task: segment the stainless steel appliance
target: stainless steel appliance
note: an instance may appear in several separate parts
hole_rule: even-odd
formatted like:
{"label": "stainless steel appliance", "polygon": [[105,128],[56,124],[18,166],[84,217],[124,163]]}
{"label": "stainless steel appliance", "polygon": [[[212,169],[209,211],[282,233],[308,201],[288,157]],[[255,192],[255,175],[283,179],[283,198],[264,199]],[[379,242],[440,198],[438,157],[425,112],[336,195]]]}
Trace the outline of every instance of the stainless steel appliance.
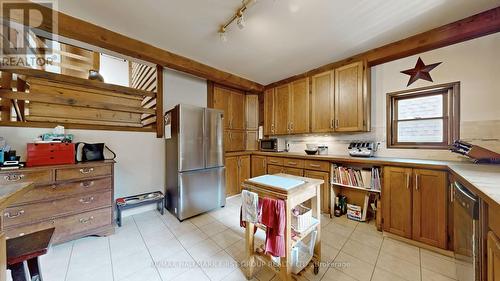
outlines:
{"label": "stainless steel appliance", "polygon": [[454,182],[452,191],[454,226],[454,246],[456,270],[457,279],[460,281],[481,281],[481,229],[479,221],[479,197],[458,182]]}
{"label": "stainless steel appliance", "polygon": [[261,151],[278,152],[284,152],[287,148],[286,141],[283,139],[273,138],[269,138],[271,139],[263,139],[259,141],[259,148]]}
{"label": "stainless steel appliance", "polygon": [[180,220],[188,218],[225,205],[225,175],[223,141],[223,111],[187,105],[178,105],[173,109],[167,112],[165,116],[166,154],[166,208]]}
{"label": "stainless steel appliance", "polygon": [[377,149],[377,146],[375,142],[351,142],[348,147],[348,151],[350,156],[357,157],[373,157]]}

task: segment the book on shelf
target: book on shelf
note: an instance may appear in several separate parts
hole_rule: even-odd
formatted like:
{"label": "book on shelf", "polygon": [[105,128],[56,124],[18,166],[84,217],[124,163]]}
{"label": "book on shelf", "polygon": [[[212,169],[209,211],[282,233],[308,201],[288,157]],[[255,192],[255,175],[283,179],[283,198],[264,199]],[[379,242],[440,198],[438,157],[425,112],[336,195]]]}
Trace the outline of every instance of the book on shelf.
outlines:
{"label": "book on shelf", "polygon": [[332,170],[332,183],[337,184],[367,189],[380,191],[381,187],[380,182],[380,173],[379,168],[356,168],[333,165]]}

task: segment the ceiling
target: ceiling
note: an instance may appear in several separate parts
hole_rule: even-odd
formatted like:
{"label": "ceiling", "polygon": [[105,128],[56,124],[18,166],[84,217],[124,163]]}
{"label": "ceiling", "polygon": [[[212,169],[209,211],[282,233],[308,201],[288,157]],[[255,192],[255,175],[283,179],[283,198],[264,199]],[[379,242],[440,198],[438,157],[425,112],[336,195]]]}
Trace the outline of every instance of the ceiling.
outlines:
{"label": "ceiling", "polygon": [[140,40],[158,47],[265,85],[388,43],[399,40],[495,7],[500,6],[500,0],[260,0],[247,11],[247,27],[240,31],[236,25],[232,25],[227,32],[228,42],[221,42],[217,33],[218,27],[228,19],[241,4],[240,0],[87,0],[64,0],[58,2],[60,11],[130,37]]}

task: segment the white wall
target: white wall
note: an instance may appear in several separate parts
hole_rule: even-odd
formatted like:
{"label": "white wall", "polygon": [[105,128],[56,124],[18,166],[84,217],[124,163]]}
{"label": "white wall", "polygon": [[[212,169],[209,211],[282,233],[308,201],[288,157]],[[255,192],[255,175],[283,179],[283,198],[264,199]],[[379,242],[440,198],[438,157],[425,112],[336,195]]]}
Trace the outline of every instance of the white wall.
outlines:
{"label": "white wall", "polygon": [[[165,167],[164,154],[164,139],[157,139],[155,133],[102,131],[96,130],[66,130],[75,135],[75,141],[90,142],[88,143],[104,142],[117,154],[115,170],[115,197],[126,196],[158,190],[163,191],[165,182],[164,171]],[[177,103],[182,103],[206,106],[207,96],[207,88],[205,80],[167,69],[164,72],[164,99],[165,109],[173,106]],[[34,128],[24,128],[0,127],[0,136],[5,138],[10,145],[25,159],[26,143],[30,142],[36,137],[45,132],[50,132],[50,129]],[[120,72],[118,66],[117,71],[109,69],[110,73],[115,73],[114,79],[122,84],[124,77],[124,72]],[[103,73],[108,78],[106,69]],[[128,80],[128,70],[126,76]]]}
{"label": "white wall", "polygon": [[[299,136],[287,137],[291,142],[291,150],[303,152],[306,142],[316,142],[328,144],[330,154],[347,154],[347,144],[352,140],[375,140],[381,143],[377,156],[418,158],[448,160],[459,160],[464,158],[443,150],[386,149],[386,94],[390,92],[460,81],[461,85],[460,97],[461,101],[461,139],[483,146],[500,153],[500,32],[487,36],[472,40],[379,65],[371,68],[372,118],[372,129],[371,133],[317,135],[311,136]],[[413,68],[419,55],[426,64],[443,62],[430,73],[434,82],[420,80],[406,88],[409,76],[400,73],[400,71]]]}

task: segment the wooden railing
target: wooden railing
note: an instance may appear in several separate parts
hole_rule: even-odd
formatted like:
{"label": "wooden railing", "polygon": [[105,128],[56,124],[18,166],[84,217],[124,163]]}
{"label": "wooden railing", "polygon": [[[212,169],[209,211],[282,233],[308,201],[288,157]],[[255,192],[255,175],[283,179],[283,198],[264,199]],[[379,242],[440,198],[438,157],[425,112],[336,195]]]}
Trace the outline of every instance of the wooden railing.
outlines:
{"label": "wooden railing", "polygon": [[[158,113],[161,121],[163,111],[161,102],[147,106],[142,102],[146,99],[162,100],[161,91],[159,98],[156,92],[142,90],[99,82],[65,75],[51,73],[34,69],[0,69],[2,82],[0,92],[1,117],[0,126],[41,127],[53,127],[60,124],[67,128],[136,131],[157,132],[157,137],[162,137],[163,125],[156,122]],[[143,115],[154,116],[154,122],[143,123]]]}

